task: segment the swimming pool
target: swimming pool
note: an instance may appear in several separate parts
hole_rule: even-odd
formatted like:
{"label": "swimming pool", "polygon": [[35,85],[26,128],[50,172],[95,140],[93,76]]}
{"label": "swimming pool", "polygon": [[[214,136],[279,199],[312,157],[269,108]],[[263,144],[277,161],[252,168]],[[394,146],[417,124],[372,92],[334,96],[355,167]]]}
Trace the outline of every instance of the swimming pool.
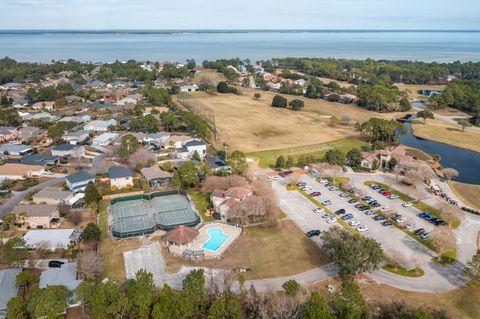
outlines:
{"label": "swimming pool", "polygon": [[223,234],[222,229],[219,227],[214,227],[216,228],[211,228],[207,229],[207,232],[210,237],[201,247],[209,250],[215,252],[230,238],[230,236]]}

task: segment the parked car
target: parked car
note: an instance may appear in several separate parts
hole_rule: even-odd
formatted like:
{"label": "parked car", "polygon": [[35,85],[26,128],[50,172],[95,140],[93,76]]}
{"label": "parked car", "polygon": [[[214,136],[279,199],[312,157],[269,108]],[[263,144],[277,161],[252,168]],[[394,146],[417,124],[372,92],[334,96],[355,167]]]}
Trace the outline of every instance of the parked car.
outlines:
{"label": "parked car", "polygon": [[360,225],[360,222],[358,221],[352,220],[354,221],[350,221],[349,224],[351,226],[356,226]]}
{"label": "parked car", "polygon": [[54,260],[52,260],[48,262],[48,267],[53,268],[61,268],[64,263],[65,262]]}
{"label": "parked car", "polygon": [[426,232],[425,229],[421,228],[416,230],[415,229],[414,234],[419,236]]}
{"label": "parked car", "polygon": [[328,188],[330,192],[331,191],[335,191],[340,189],[339,188],[335,186],[332,186]]}
{"label": "parked car", "polygon": [[328,182],[328,180],[321,178],[319,179],[319,183],[324,184]]}
{"label": "parked car", "polygon": [[406,228],[411,231],[412,230],[417,226],[413,223],[411,224],[406,225]]}
{"label": "parked car", "polygon": [[399,197],[399,196],[395,194],[390,194],[392,195],[388,196],[388,198],[393,200],[394,199],[400,198]]}
{"label": "parked car", "polygon": [[329,200],[326,200],[322,202],[322,205],[327,206],[331,205],[333,203]]}
{"label": "parked car", "polygon": [[410,207],[414,205],[410,202],[405,202],[401,204],[403,205],[401,206],[406,207]]}
{"label": "parked car", "polygon": [[343,192],[338,195],[343,198],[344,197],[350,196],[347,194],[349,193],[345,193]]}
{"label": "parked car", "polygon": [[375,211],[373,210],[368,210],[364,212],[367,216],[370,216],[375,214]]}
{"label": "parked car", "polygon": [[347,213],[346,212],[346,210],[344,209],[340,209],[334,212],[336,213],[334,214],[339,215]]}
{"label": "parked car", "polygon": [[322,208],[318,208],[320,207],[313,209],[313,212],[316,213],[323,213],[326,211]]}
{"label": "parked car", "polygon": [[392,193],[388,191],[381,194],[386,197],[393,195],[392,194]]}
{"label": "parked car", "polygon": [[376,216],[372,218],[376,221],[386,220],[385,219],[385,217],[381,215],[376,215]]}
{"label": "parked car", "polygon": [[385,221],[381,223],[383,224],[381,225],[385,226],[389,226],[393,225],[392,222],[388,221]]}
{"label": "parked car", "polygon": [[389,210],[389,207],[387,206],[385,206],[380,209],[382,212],[385,212]]}
{"label": "parked car", "polygon": [[351,199],[347,202],[351,204],[358,202],[357,201],[356,199],[355,199]]}
{"label": "parked car", "polygon": [[342,219],[343,220],[348,220],[353,218],[353,215],[351,214],[347,214],[343,216]]}
{"label": "parked car", "polygon": [[321,230],[316,229],[315,230],[311,230],[306,233],[306,234],[308,237],[319,236],[321,232],[319,231]]}
{"label": "parked car", "polygon": [[336,221],[336,219],[334,218],[330,218],[326,219],[326,222],[329,223],[335,223]]}
{"label": "parked car", "polygon": [[310,196],[313,197],[317,197],[321,195],[321,193],[319,192],[314,192],[310,193]]}
{"label": "parked car", "polygon": [[365,225],[358,227],[356,230],[360,232],[364,232],[368,230],[368,227]]}
{"label": "parked car", "polygon": [[423,240],[425,240],[429,238],[430,237],[430,233],[426,232],[424,232],[424,233],[420,235],[420,238]]}
{"label": "parked car", "polygon": [[322,218],[324,219],[333,218],[333,216],[327,213],[323,215]]}

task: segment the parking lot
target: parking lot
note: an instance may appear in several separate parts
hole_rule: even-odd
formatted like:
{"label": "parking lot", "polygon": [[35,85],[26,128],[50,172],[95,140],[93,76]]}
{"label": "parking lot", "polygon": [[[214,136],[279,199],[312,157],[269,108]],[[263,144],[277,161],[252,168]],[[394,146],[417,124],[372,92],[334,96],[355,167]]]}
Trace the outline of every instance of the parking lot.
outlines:
{"label": "parking lot", "polygon": [[[383,226],[381,221],[376,221],[371,217],[353,207],[357,204],[348,202],[352,197],[340,197],[341,190],[331,191],[326,187],[315,180],[315,176],[307,175],[302,175],[301,181],[312,187],[307,193],[318,192],[322,194],[315,198],[319,203],[329,199],[332,203],[326,207],[333,212],[344,208],[347,214],[352,214],[353,218],[346,222],[358,221],[359,225],[352,228],[367,226],[368,230],[361,233],[378,241],[382,246],[386,253],[407,268],[413,268],[429,262],[436,254],[394,226]],[[287,179],[280,178],[271,184],[277,192],[280,206],[289,217],[305,232],[315,229],[323,231],[339,223],[327,223],[323,217],[324,213],[317,213],[313,211],[317,206],[298,191],[286,191]],[[418,210],[413,207],[403,207],[401,199],[388,199],[377,192],[364,185],[353,185],[362,189],[364,193],[376,199],[383,207],[387,206],[403,216],[410,222],[415,222],[415,228],[423,228],[428,231],[432,231],[435,226],[416,216]],[[311,237],[315,242],[320,243],[319,237]]]}

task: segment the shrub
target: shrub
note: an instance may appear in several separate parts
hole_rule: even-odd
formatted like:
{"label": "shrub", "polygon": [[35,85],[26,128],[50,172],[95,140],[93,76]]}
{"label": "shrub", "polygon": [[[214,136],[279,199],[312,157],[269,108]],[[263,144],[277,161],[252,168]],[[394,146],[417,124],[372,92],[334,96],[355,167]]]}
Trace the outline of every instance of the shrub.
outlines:
{"label": "shrub", "polygon": [[275,95],[272,101],[272,107],[286,108],[288,104],[288,103],[287,99],[279,95]]}
{"label": "shrub", "polygon": [[289,106],[294,110],[299,110],[303,108],[304,106],[304,101],[299,99],[295,99],[289,102]]}

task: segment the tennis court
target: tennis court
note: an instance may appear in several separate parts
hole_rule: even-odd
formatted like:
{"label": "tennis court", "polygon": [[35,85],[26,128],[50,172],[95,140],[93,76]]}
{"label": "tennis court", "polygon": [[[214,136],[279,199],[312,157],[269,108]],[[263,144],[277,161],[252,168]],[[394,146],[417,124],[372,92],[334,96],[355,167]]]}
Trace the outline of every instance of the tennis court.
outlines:
{"label": "tennis court", "polygon": [[200,218],[193,208],[185,193],[181,191],[176,191],[172,192],[161,192],[145,195],[139,195],[120,198],[112,200],[110,208],[111,220],[111,228],[113,236],[123,238],[144,235],[152,233],[157,229],[168,230],[180,225],[195,226],[200,222]]}

